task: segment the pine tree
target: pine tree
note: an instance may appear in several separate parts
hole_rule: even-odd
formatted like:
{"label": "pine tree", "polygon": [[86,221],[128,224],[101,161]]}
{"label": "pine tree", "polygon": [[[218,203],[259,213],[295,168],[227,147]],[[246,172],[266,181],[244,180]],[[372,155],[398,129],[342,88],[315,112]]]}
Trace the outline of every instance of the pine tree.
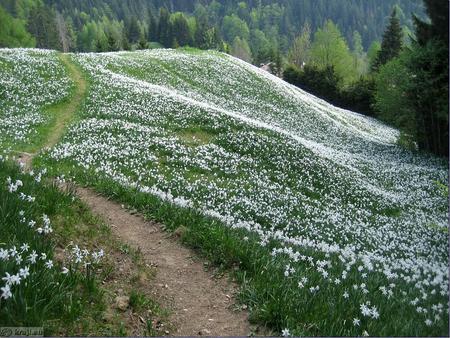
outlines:
{"label": "pine tree", "polygon": [[60,44],[59,39],[56,28],[55,12],[52,10],[44,6],[40,6],[35,8],[30,12],[30,16],[28,20],[28,24],[27,28],[30,33],[35,37],[36,41],[36,47],[41,48],[56,49],[60,49]]}
{"label": "pine tree", "polygon": [[161,7],[160,12],[159,22],[158,29],[158,39],[159,41],[164,47],[169,48],[172,46],[173,39],[172,34],[171,24],[170,21],[170,14],[167,9]]}
{"label": "pine tree", "polygon": [[183,13],[177,13],[174,18],[173,21],[172,26],[173,36],[177,41],[179,45],[180,46],[184,46],[192,44],[192,40],[190,32],[188,23]]}
{"label": "pine tree", "polygon": [[402,48],[403,35],[403,31],[400,24],[400,21],[397,15],[397,10],[395,6],[390,17],[389,24],[386,30],[383,35],[381,49],[378,54],[372,69],[375,71],[379,69],[379,67],[385,64],[392,59],[398,56]]}
{"label": "pine tree", "polygon": [[148,49],[149,44],[148,43],[148,42],[145,37],[145,34],[141,33],[140,38],[138,44],[138,49],[142,50],[147,49]]}
{"label": "pine tree", "polygon": [[127,35],[128,39],[131,43],[135,43],[139,40],[141,33],[138,21],[136,17],[132,17],[128,24],[127,31]]}
{"label": "pine tree", "polygon": [[208,29],[208,21],[206,15],[203,15],[196,18],[196,24],[197,22],[196,29],[194,38],[194,42],[195,46],[201,49],[207,49],[207,37],[206,33]]}
{"label": "pine tree", "polygon": [[415,111],[416,124],[418,128],[417,135],[419,147],[441,156],[449,157],[448,101],[449,85],[449,59],[448,30],[449,20],[448,16],[449,4],[447,0],[425,0],[426,11],[431,21],[430,23],[424,22],[415,17],[416,33],[417,40],[413,45],[413,49],[407,65],[410,71],[414,75],[414,79],[408,91],[408,95],[411,100],[411,105]]}
{"label": "pine tree", "polygon": [[148,25],[149,33],[149,40],[152,41],[157,41],[158,39],[158,27],[157,22],[152,12],[149,9],[149,27]]}

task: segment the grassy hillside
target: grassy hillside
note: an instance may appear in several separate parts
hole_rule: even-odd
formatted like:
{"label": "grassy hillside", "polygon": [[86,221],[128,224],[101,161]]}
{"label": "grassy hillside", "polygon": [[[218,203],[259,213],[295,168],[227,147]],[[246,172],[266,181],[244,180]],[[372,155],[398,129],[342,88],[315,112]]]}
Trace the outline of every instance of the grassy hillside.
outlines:
{"label": "grassy hillside", "polygon": [[[396,145],[398,132],[366,117],[336,108],[252,66],[224,54],[191,50],[153,50],[144,52],[72,55],[72,60],[82,68],[89,83],[86,101],[62,141],[39,158],[36,164],[46,166],[54,175],[63,173],[142,210],[150,217],[164,222],[169,229],[182,228],[184,240],[219,264],[234,268],[242,285],[241,300],[249,305],[253,318],[282,332],[307,335],[448,335],[447,217],[448,202],[438,183],[449,184],[445,162],[436,158],[409,152]],[[3,50],[0,58],[14,64],[32,52]],[[16,95],[17,102],[24,104],[39,94],[39,88],[31,88],[26,96]],[[10,97],[12,88],[2,72],[3,95]],[[67,91],[70,84],[59,82]],[[6,110],[0,116],[9,119]],[[33,135],[34,123],[27,135]]]}

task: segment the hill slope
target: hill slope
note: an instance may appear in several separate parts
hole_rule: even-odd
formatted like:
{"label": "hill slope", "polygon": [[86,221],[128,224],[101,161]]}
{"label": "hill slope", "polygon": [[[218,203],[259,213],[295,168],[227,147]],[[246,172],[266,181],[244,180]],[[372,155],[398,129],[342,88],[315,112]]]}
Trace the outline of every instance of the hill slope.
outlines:
{"label": "hill slope", "polygon": [[[447,201],[436,182],[448,183],[445,161],[408,152],[395,145],[398,132],[366,117],[336,108],[250,65],[224,54],[191,50],[155,50],[134,53],[79,54],[71,56],[86,72],[90,85],[85,105],[64,139],[40,159],[56,172],[74,175],[77,179],[114,193],[126,191],[132,204],[144,204],[152,217],[196,230],[197,214],[209,220],[212,229],[205,228],[203,238],[198,233],[186,235],[201,240],[193,244],[209,252],[218,252],[235,258],[248,273],[243,298],[251,307],[256,318],[280,330],[286,327],[296,334],[361,335],[366,331],[372,335],[444,335],[447,331],[446,298],[448,294]],[[216,221],[236,230],[219,240]],[[162,201],[160,210],[149,202]],[[3,50],[0,59],[12,52]]]}

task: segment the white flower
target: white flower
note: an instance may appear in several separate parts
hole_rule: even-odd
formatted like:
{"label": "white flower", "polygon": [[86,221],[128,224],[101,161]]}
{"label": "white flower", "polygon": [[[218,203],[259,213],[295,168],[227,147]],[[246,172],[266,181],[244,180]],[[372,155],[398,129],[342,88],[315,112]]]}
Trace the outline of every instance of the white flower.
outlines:
{"label": "white flower", "polygon": [[12,283],[12,276],[7,272],[6,271],[6,276],[1,279],[4,281],[5,281],[7,285],[13,284]]}
{"label": "white flower", "polygon": [[4,261],[8,260],[9,256],[8,250],[2,249],[0,249],[0,259],[2,260],[6,260]]}
{"label": "white flower", "polygon": [[378,319],[379,317],[379,313],[376,307],[374,306],[370,309],[371,313],[371,317],[374,319]]}
{"label": "white flower", "polygon": [[367,304],[361,304],[360,307],[361,312],[363,316],[370,316],[371,314],[371,310],[365,305]]}
{"label": "white flower", "polygon": [[49,269],[51,269],[53,266],[53,262],[52,260],[48,260],[45,264],[45,266]]}
{"label": "white flower", "polygon": [[6,276],[1,279],[6,282],[7,285],[19,285],[21,280],[19,274],[14,275],[10,275],[7,271],[6,274]]}
{"label": "white flower", "polygon": [[347,299],[349,298],[349,294],[346,290],[343,295],[344,298]]}
{"label": "white flower", "polygon": [[289,337],[291,335],[289,329],[286,328],[282,330],[282,336],[285,337]]}
{"label": "white flower", "polygon": [[22,253],[28,251],[30,247],[27,243],[24,243],[20,248],[22,251]]}
{"label": "white flower", "polygon": [[358,318],[354,318],[353,321],[353,325],[355,326],[359,326],[360,324],[360,320]]}
{"label": "white flower", "polygon": [[10,285],[8,284],[7,283],[4,287],[0,288],[0,289],[2,292],[2,293],[0,297],[1,298],[7,299],[13,296],[12,295],[10,288]]}
{"label": "white flower", "polygon": [[34,249],[28,258],[28,262],[29,260],[32,264],[36,263],[36,261],[38,257],[38,256],[35,250]]}
{"label": "white flower", "polygon": [[432,325],[432,321],[430,319],[426,319],[425,322],[425,323],[427,326],[431,326]]}
{"label": "white flower", "polygon": [[62,272],[60,273],[64,274],[68,274],[69,273],[69,269],[65,267],[63,267],[62,270]]}
{"label": "white flower", "polygon": [[16,246],[14,246],[9,250],[10,254],[11,257],[15,257],[15,256],[18,252],[16,248]]}
{"label": "white flower", "polygon": [[15,259],[16,263],[16,264],[20,265],[23,260],[22,256],[21,255],[17,255]]}
{"label": "white flower", "polygon": [[29,267],[27,265],[25,268],[21,268],[19,271],[19,275],[24,279],[30,275],[29,271]]}
{"label": "white flower", "polygon": [[19,285],[21,281],[21,279],[19,273],[16,274],[11,276],[11,285]]}
{"label": "white flower", "polygon": [[369,335],[369,334],[365,329],[363,332],[363,336],[364,336],[368,337]]}

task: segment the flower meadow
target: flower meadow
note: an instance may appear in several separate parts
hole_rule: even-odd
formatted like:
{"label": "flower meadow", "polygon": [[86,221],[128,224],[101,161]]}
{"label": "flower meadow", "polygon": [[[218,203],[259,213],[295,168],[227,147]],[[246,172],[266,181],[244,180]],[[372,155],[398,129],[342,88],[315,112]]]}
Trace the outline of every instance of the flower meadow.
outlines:
{"label": "flower meadow", "polygon": [[104,250],[90,251],[71,242],[57,257],[55,249],[56,240],[54,230],[53,219],[62,215],[68,218],[67,209],[71,207],[74,196],[71,192],[61,192],[56,183],[49,183],[46,170],[30,171],[26,172],[10,161],[7,156],[0,155],[0,227],[2,235],[0,242],[0,326],[43,326],[47,335],[58,328],[57,321],[61,326],[73,321],[83,312],[83,305],[86,299],[81,289],[88,293],[95,287],[95,270],[104,255]]}
{"label": "flower meadow", "polygon": [[29,145],[31,141],[35,141],[39,134],[39,129],[50,123],[51,117],[45,113],[44,108],[56,103],[67,97],[71,90],[71,82],[63,65],[59,60],[57,52],[48,50],[10,49],[0,49],[0,143],[2,147],[21,144]]}
{"label": "flower meadow", "polygon": [[235,267],[242,286],[241,301],[249,305],[251,319],[264,323],[284,335],[448,335],[448,196],[442,193],[441,184],[449,184],[445,160],[405,150],[397,145],[398,132],[372,119],[334,107],[246,63],[221,53],[190,50],[151,50],[151,51],[72,55],[73,60],[82,68],[90,83],[89,92],[75,122],[57,146],[42,155],[38,163],[45,165],[53,174],[65,174],[139,208],[169,228],[184,226],[188,229],[183,241],[209,256],[217,263]]}

